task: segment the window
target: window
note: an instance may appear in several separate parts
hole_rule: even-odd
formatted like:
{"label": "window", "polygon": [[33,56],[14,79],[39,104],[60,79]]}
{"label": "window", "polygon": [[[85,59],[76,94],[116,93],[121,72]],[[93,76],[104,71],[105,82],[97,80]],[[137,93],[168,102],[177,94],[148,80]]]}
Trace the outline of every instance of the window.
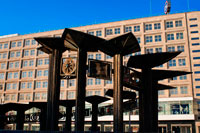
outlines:
{"label": "window", "polygon": [[141,41],[140,37],[138,37],[136,38],[139,44],[141,43]]}
{"label": "window", "polygon": [[30,89],[32,88],[32,82],[28,82],[27,84],[27,88]]}
{"label": "window", "polygon": [[10,90],[11,88],[11,83],[7,83],[6,86],[6,90]]}
{"label": "window", "polygon": [[11,97],[11,101],[15,101],[16,99],[16,94],[12,94]]}
{"label": "window", "polygon": [[148,30],[152,30],[152,24],[146,24],[145,27],[146,32]]}
{"label": "window", "polygon": [[10,69],[14,67],[14,63],[13,62],[9,62],[9,69]]}
{"label": "window", "polygon": [[139,32],[140,30],[140,26],[134,26],[134,32]]}
{"label": "window", "polygon": [[197,18],[190,18],[189,21],[193,21],[197,20]]}
{"label": "window", "polygon": [[161,40],[161,35],[155,35],[155,42],[160,42]]}
{"label": "window", "polygon": [[175,51],[175,47],[173,46],[169,47],[167,47],[167,51],[170,52],[174,52]]}
{"label": "window", "polygon": [[200,43],[192,43],[192,46],[195,46],[200,45]]}
{"label": "window", "polygon": [[167,40],[174,40],[174,34],[167,34]]}
{"label": "window", "polygon": [[32,40],[31,43],[33,45],[37,44],[36,43],[36,40]]}
{"label": "window", "polygon": [[31,50],[30,53],[31,57],[33,55],[35,55],[35,50]]}
{"label": "window", "polygon": [[15,79],[18,78],[18,72],[14,72],[14,77]]}
{"label": "window", "polygon": [[184,46],[177,46],[177,50],[180,51],[184,52]]}
{"label": "window", "polygon": [[112,35],[113,34],[113,30],[111,29],[106,29],[106,35]]}
{"label": "window", "polygon": [[185,75],[179,76],[179,79],[182,80],[186,80],[187,78],[187,76]]}
{"label": "window", "polygon": [[93,79],[87,79],[87,85],[93,85]]}
{"label": "window", "polygon": [[156,53],[161,53],[162,52],[162,48],[156,48],[155,51],[156,49]]}
{"label": "window", "polygon": [[3,53],[3,59],[7,58],[7,53]]}
{"label": "window", "polygon": [[88,91],[87,89],[86,94],[86,96],[90,96],[93,95],[93,91]]}
{"label": "window", "polygon": [[29,71],[28,73],[28,77],[33,77],[33,71]]}
{"label": "window", "polygon": [[35,93],[35,100],[39,100],[40,98],[40,93]]}
{"label": "window", "polygon": [[200,59],[200,57],[193,57],[193,59],[196,59],[194,60],[199,59]]}
{"label": "window", "polygon": [[154,25],[154,29],[161,29],[161,27],[160,23],[155,23]]}
{"label": "window", "polygon": [[43,88],[47,88],[48,86],[48,82],[47,81],[43,81]]}
{"label": "window", "polygon": [[19,61],[16,61],[15,64],[15,68],[19,68]]}
{"label": "window", "polygon": [[42,97],[41,98],[42,100],[46,100],[47,98],[47,93],[42,93]]}
{"label": "window", "polygon": [[192,38],[190,39],[192,40],[199,40],[199,37],[194,37]]}
{"label": "window", "polygon": [[12,85],[12,89],[15,90],[17,89],[17,83],[13,83]]}
{"label": "window", "polygon": [[89,54],[88,57],[88,59],[93,59],[93,54]]}
{"label": "window", "polygon": [[182,20],[177,20],[179,21],[175,21],[175,26],[178,27],[182,27]]}
{"label": "window", "polygon": [[196,71],[193,73],[197,74],[200,74],[200,71]]}
{"label": "window", "polygon": [[68,99],[74,99],[75,97],[75,92],[71,91],[68,91],[67,96]]}
{"label": "window", "polygon": [[196,33],[200,33],[197,31],[191,31],[191,34]]}
{"label": "window", "polygon": [[132,27],[131,26],[127,26],[126,28],[125,26],[125,32],[132,32]]}
{"label": "window", "polygon": [[171,67],[176,66],[176,60],[171,60],[168,62],[168,66]]}
{"label": "window", "polygon": [[181,91],[181,94],[188,94],[188,87],[186,86],[182,86],[180,87]]}
{"label": "window", "polygon": [[42,75],[42,70],[37,70],[37,77],[43,76]]}
{"label": "window", "polygon": [[31,100],[31,94],[27,93],[29,94],[26,94],[26,100]]}
{"label": "window", "polygon": [[12,79],[12,72],[9,72],[7,76],[7,79]]}
{"label": "window", "polygon": [[34,61],[32,60],[29,61],[29,66],[34,66]]}
{"label": "window", "polygon": [[101,95],[101,91],[95,91],[95,95],[99,95],[100,96]]}
{"label": "window", "polygon": [[200,50],[192,50],[193,53],[200,52]]}
{"label": "window", "polygon": [[64,87],[64,80],[61,80],[61,87]]}
{"label": "window", "polygon": [[45,65],[48,65],[49,63],[49,59],[45,59],[44,62]]}
{"label": "window", "polygon": [[94,35],[94,34],[93,30],[92,32],[88,32],[88,34],[93,35]]}
{"label": "window", "polygon": [[21,52],[19,51],[16,52],[16,57],[20,57]]}
{"label": "window", "polygon": [[200,67],[200,64],[194,64],[194,67]]}
{"label": "window", "polygon": [[25,40],[25,46],[29,46],[30,44],[30,40]]}
{"label": "window", "polygon": [[36,88],[41,88],[41,81],[36,81]]}
{"label": "window", "polygon": [[196,86],[196,89],[200,89],[200,86]]}
{"label": "window", "polygon": [[98,30],[100,31],[96,31],[96,36],[102,36],[102,31]]}
{"label": "window", "polygon": [[19,100],[24,100],[24,94],[19,94]]}
{"label": "window", "polygon": [[44,54],[44,52],[40,50],[38,50],[38,55],[40,55]]}
{"label": "window", "polygon": [[16,42],[11,42],[11,48],[15,48],[16,46]]}
{"label": "window", "polygon": [[152,42],[152,36],[145,36],[145,42],[147,43]]}
{"label": "window", "polygon": [[115,34],[120,34],[120,28],[115,28]]}
{"label": "window", "polygon": [[15,56],[15,52],[10,52],[10,58],[13,58]]}
{"label": "window", "polygon": [[101,83],[101,79],[95,79],[95,85],[100,85]]}
{"label": "window", "polygon": [[176,33],[176,39],[178,40],[183,39],[183,33]]}
{"label": "window", "polygon": [[200,78],[196,78],[195,81],[200,81]]}
{"label": "window", "polygon": [[48,70],[44,70],[44,72],[43,76],[48,76]]}
{"label": "window", "polygon": [[5,69],[6,68],[6,64],[5,63],[1,63],[1,69]]}
{"label": "window", "polygon": [[4,73],[0,73],[0,79],[4,79],[5,77],[4,78]]}
{"label": "window", "polygon": [[153,49],[151,48],[146,48],[145,53],[146,54],[152,54],[153,53]]}
{"label": "window", "polygon": [[8,43],[5,43],[4,45],[4,49],[7,49],[8,47]]}
{"label": "window", "polygon": [[105,83],[108,84],[112,84],[112,80],[106,80]]}
{"label": "window", "polygon": [[69,86],[75,86],[75,80],[69,80]]}
{"label": "window", "polygon": [[21,84],[21,89],[25,89],[26,88],[26,84],[27,83],[23,82]]}
{"label": "window", "polygon": [[190,27],[197,27],[199,25],[196,24],[192,24],[194,25],[190,25]]}
{"label": "window", "polygon": [[23,67],[27,67],[28,65],[28,61],[26,60],[24,61],[23,62]]}
{"label": "window", "polygon": [[96,59],[99,60],[101,59],[101,54],[96,54]]}
{"label": "window", "polygon": [[112,59],[112,57],[108,55],[106,55],[106,59]]}
{"label": "window", "polygon": [[18,41],[17,43],[17,47],[21,47],[22,44],[21,41]]}
{"label": "window", "polygon": [[0,49],[3,49],[3,44],[0,44]]}
{"label": "window", "polygon": [[24,52],[24,56],[29,56],[29,50],[25,50]]}
{"label": "window", "polygon": [[178,89],[176,88],[174,89],[170,89],[170,95],[174,95],[178,94]]}
{"label": "window", "polygon": [[43,64],[43,59],[39,59],[38,58],[37,63],[38,66]]}
{"label": "window", "polygon": [[173,21],[168,21],[170,22],[166,22],[166,28],[173,28]]}
{"label": "window", "polygon": [[158,95],[164,95],[164,93],[165,95],[164,90],[159,90],[158,93]]}
{"label": "window", "polygon": [[179,66],[185,66],[186,65],[185,60],[186,59],[178,59]]}

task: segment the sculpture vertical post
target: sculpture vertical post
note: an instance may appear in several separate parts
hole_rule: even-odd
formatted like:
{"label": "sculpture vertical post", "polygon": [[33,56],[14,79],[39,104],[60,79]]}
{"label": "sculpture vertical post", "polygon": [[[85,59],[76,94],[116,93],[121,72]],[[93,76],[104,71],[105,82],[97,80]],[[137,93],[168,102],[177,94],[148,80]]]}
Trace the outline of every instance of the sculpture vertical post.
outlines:
{"label": "sculpture vertical post", "polygon": [[114,105],[113,103],[114,109],[114,132],[123,132],[123,109],[122,105],[123,101],[122,96],[123,86],[122,81],[123,83],[123,70],[122,66],[123,60],[123,56],[119,54],[116,54],[114,57],[114,94],[113,99]]}
{"label": "sculpture vertical post", "polygon": [[[0,123],[0,130],[3,129],[4,129],[5,123],[6,122],[5,115],[5,111],[4,113],[3,109],[1,109],[0,114],[0,120],[1,118]],[[1,108],[2,108],[2,107],[1,106]]]}
{"label": "sculpture vertical post", "polygon": [[67,132],[71,132],[71,123],[72,111],[72,107],[70,106],[66,106],[66,114],[65,127],[65,131]]}
{"label": "sculpture vertical post", "polygon": [[[138,132],[157,132],[158,128],[158,111],[155,110],[159,109],[157,107],[158,103],[157,99],[158,101],[157,89],[153,88],[154,87],[155,87],[152,82],[152,72],[151,68],[146,68],[142,69],[142,89],[139,95],[139,108],[140,118],[139,116],[140,124],[140,131]],[[150,105],[152,106],[149,106]]]}
{"label": "sculpture vertical post", "polygon": [[62,51],[57,49],[53,49],[52,54],[49,54],[49,61],[50,59],[49,68],[48,85],[48,91],[47,114],[46,126],[46,130],[51,131],[57,131],[58,129],[58,121],[59,109],[59,105],[60,87],[60,64],[62,55]]}
{"label": "sculpture vertical post", "polygon": [[75,121],[75,128],[76,132],[80,131],[84,131],[84,126],[85,110],[85,104],[86,88],[86,67],[87,55],[87,51],[79,48],[78,50],[77,63],[77,75],[76,96],[76,104]]}
{"label": "sculpture vertical post", "polygon": [[23,130],[24,123],[25,115],[24,113],[26,112],[22,109],[23,110],[18,110],[17,113],[17,121],[16,130]]}
{"label": "sculpture vertical post", "polygon": [[91,131],[97,131],[98,127],[97,128],[98,122],[98,103],[93,103],[92,106],[92,127]]}
{"label": "sculpture vertical post", "polygon": [[41,108],[40,121],[40,131],[45,131],[46,129],[45,130],[46,122],[46,113],[47,111],[46,106]]}

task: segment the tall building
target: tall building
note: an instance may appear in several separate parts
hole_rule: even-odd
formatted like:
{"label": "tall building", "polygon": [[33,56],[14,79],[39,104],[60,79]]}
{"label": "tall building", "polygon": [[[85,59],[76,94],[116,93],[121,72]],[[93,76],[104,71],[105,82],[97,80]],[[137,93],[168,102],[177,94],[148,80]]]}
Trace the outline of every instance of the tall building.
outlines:
{"label": "tall building", "polygon": [[[200,132],[200,117],[199,113],[200,107],[200,39],[200,11],[192,12],[172,14],[143,18],[134,19],[114,22],[98,24],[72,28],[89,34],[107,39],[115,37],[128,32],[133,32],[139,43],[141,48],[141,52],[134,53],[130,55],[124,56],[124,65],[126,65],[130,56],[149,53],[173,51],[182,51],[182,53],[173,59],[163,65],[156,67],[156,69],[164,69],[190,71],[194,72],[190,75],[181,76],[171,79],[167,79],[159,82],[169,85],[175,86],[175,89],[159,91],[159,131],[162,132],[172,131],[188,133],[193,132]],[[36,102],[43,101],[47,101],[48,67],[49,62],[48,55],[36,49],[41,46],[32,38],[37,37],[57,37],[62,35],[64,29],[52,31],[21,35],[15,34],[0,37],[0,101],[2,104],[11,102],[20,103],[26,103],[32,101]],[[87,88],[86,95],[100,95],[104,97],[106,90],[113,89],[112,80],[104,80],[92,78],[87,78]],[[61,88],[60,99],[75,99],[75,88],[76,82],[75,78],[70,80],[61,80]],[[98,118],[101,131],[112,131],[112,115],[105,115]],[[113,58],[99,51],[95,53],[89,52],[88,54],[88,58],[113,62]],[[138,109],[132,111],[131,122],[132,131],[138,131]],[[125,131],[129,131],[129,118],[128,113],[124,113]],[[75,57],[77,52],[66,51],[63,55],[63,57]],[[86,117],[86,124],[85,125],[86,131],[91,125],[89,121],[90,117]],[[90,106],[92,105],[87,104],[87,114],[90,115]],[[38,126],[35,122],[31,128],[37,130]],[[28,123],[25,124],[25,129],[29,129],[30,127]],[[100,106],[110,104],[107,102]]]}

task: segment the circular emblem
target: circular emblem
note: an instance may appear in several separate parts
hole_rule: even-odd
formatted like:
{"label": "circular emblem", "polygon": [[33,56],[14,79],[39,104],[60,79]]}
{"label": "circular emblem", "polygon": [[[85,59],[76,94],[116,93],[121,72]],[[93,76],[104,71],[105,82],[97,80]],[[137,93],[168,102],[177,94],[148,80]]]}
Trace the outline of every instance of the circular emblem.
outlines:
{"label": "circular emblem", "polygon": [[65,75],[69,75],[73,73],[74,71],[75,73],[76,66],[75,61],[71,58],[67,58],[63,64],[62,69],[62,70]]}

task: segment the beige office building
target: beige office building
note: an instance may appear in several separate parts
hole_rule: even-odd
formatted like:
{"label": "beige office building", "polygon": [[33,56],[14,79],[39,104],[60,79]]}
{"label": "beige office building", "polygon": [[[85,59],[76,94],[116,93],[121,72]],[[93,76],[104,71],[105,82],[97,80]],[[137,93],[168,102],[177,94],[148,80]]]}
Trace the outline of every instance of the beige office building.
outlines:
{"label": "beige office building", "polygon": [[[148,53],[164,52],[171,51],[182,51],[182,53],[167,63],[157,67],[155,69],[192,71],[192,75],[181,76],[161,81],[159,81],[165,84],[177,87],[176,89],[159,91],[159,131],[164,133],[165,132],[172,131],[184,133],[199,132],[200,128],[200,67],[200,11],[181,13],[158,16],[119,21],[72,28],[92,35],[108,39],[121,35],[128,32],[132,32],[136,37],[141,47],[141,51],[124,57],[124,65],[126,65],[130,55],[131,56]],[[0,37],[0,101],[2,104],[11,102],[20,103],[26,103],[32,101],[36,102],[47,101],[48,69],[49,60],[47,54],[46,54],[36,49],[41,46],[32,38],[37,37],[57,37],[62,35],[64,29],[58,30],[22,35],[15,34]],[[87,78],[87,90],[86,95],[99,95],[104,96],[107,89],[113,89],[112,81],[92,78]],[[75,89],[76,79],[66,80],[61,81],[60,99],[75,99]],[[112,115],[106,115],[99,117],[99,124],[101,131],[112,131]],[[113,61],[112,57],[108,56],[101,52],[94,53],[88,53],[88,58],[112,62]],[[138,110],[133,110],[131,117],[131,121],[132,131],[137,131],[138,127]],[[129,118],[128,113],[124,113],[125,130],[129,132]],[[75,57],[77,52],[66,51],[63,55],[63,57]],[[91,117],[87,115],[85,124],[86,130],[91,126],[90,121]],[[90,105],[86,104],[88,115],[90,114]],[[32,129],[38,130],[38,125],[34,123]],[[29,124],[25,124],[26,129],[30,130]],[[103,104],[106,105],[110,103],[108,102]],[[62,119],[60,125],[62,128]]]}

